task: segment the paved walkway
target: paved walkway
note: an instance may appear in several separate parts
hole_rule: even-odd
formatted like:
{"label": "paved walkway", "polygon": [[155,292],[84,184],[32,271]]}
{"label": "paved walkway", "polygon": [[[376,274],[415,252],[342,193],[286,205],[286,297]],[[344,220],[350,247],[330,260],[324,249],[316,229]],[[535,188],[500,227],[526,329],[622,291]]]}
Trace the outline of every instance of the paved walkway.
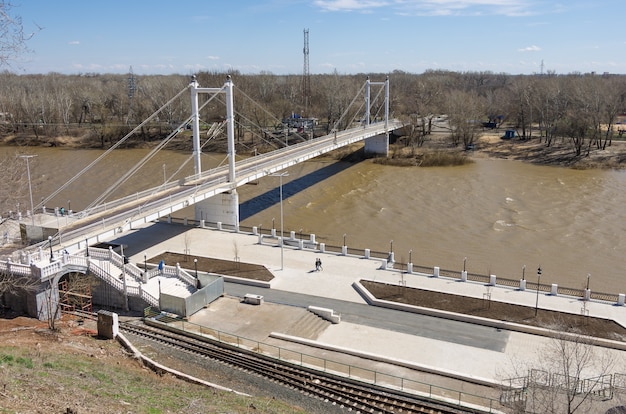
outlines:
{"label": "paved walkway", "polygon": [[[236,256],[243,262],[265,265],[275,276],[271,283],[271,289],[364,304],[366,300],[353,288],[353,283],[362,279],[398,284],[405,282],[405,286],[481,298],[488,288],[480,283],[416,274],[404,274],[398,271],[381,269],[381,260],[326,253],[307,249],[301,250],[285,246],[281,257],[281,248],[268,244],[258,245],[258,236],[247,234],[160,224],[156,224],[137,231],[126,233],[116,241],[125,243],[127,254],[134,263],[143,263],[145,253],[149,258],[165,251],[182,252],[188,248],[190,255],[212,257],[230,260]],[[449,372],[459,376],[493,382],[498,382],[514,375],[513,370],[523,364],[537,364],[539,355],[551,341],[542,336],[506,331],[504,348],[496,350],[462,344],[456,341],[441,340],[358,323],[342,322],[326,328],[316,340],[322,345],[352,349],[364,353],[402,360],[413,365]],[[511,288],[491,287],[491,300],[534,307],[537,299],[536,290],[522,291]],[[539,297],[539,308],[581,314],[581,301],[577,298],[542,294]],[[587,307],[590,316],[612,319],[626,327],[626,307],[592,301]],[[626,373],[625,352],[601,348],[602,352],[609,352],[616,361],[616,372]],[[323,271],[315,272],[315,261],[318,256],[323,261]]]}

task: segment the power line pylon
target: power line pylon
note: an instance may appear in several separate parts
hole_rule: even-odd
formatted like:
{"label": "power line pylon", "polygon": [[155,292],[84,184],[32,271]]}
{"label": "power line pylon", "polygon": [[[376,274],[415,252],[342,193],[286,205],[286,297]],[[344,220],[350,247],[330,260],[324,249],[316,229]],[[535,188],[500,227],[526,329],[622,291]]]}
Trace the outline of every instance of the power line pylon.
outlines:
{"label": "power line pylon", "polygon": [[304,56],[304,63],[303,72],[302,87],[304,110],[304,115],[307,115],[310,96],[310,83],[309,60],[309,30],[304,28],[304,46],[303,50]]}

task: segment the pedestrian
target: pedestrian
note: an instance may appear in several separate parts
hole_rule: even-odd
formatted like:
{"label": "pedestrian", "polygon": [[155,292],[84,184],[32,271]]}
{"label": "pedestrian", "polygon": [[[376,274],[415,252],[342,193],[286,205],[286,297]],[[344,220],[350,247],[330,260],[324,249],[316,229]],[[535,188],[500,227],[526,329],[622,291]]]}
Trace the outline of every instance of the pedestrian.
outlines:
{"label": "pedestrian", "polygon": [[320,258],[317,258],[316,265],[316,270],[318,271],[323,270],[322,266],[322,262]]}

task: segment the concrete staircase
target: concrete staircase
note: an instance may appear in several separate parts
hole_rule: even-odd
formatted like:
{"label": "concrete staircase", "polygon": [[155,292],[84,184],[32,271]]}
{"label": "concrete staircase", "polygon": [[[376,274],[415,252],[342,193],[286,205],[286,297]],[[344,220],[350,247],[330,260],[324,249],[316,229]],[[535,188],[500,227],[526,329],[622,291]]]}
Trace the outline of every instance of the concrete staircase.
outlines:
{"label": "concrete staircase", "polygon": [[288,335],[304,338],[314,340],[332,323],[318,316],[311,312],[307,312],[285,332]]}
{"label": "concrete staircase", "polygon": [[173,296],[182,297],[187,297],[196,291],[195,287],[187,285],[186,283],[175,277],[158,277],[158,280],[151,280],[151,284],[152,283],[160,281],[161,287],[161,291]]}

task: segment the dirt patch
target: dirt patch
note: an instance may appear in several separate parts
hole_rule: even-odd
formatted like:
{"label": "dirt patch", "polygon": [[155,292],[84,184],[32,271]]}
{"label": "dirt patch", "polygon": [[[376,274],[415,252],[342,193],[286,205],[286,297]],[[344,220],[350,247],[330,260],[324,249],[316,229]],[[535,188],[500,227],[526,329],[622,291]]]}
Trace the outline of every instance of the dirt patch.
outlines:
{"label": "dirt patch", "polygon": [[404,287],[397,285],[361,280],[360,282],[372,295],[378,299],[462,314],[532,326],[607,339],[621,341],[626,340],[626,329],[612,320],[596,318],[541,309],[537,309],[537,313],[535,316],[535,308],[511,304],[489,300],[488,297],[481,299],[444,293]]}
{"label": "dirt patch", "polygon": [[[162,259],[166,265],[172,266],[178,263],[183,268],[194,271],[196,264],[198,272],[205,272],[244,278],[268,282],[274,278],[273,274],[264,266],[237,261],[232,261],[206,257],[188,255],[170,252],[166,252],[147,260],[150,264],[158,264]],[[193,260],[197,260],[197,264]]]}
{"label": "dirt patch", "polygon": [[548,147],[544,140],[537,138],[522,140],[518,138],[510,139],[502,139],[498,133],[483,134],[478,141],[476,148],[475,155],[523,161],[541,165],[547,165],[579,169],[626,169],[626,142],[619,140],[615,140],[603,150],[592,148],[588,155],[585,150],[581,155],[576,155],[572,144],[562,139],[556,140]]}

